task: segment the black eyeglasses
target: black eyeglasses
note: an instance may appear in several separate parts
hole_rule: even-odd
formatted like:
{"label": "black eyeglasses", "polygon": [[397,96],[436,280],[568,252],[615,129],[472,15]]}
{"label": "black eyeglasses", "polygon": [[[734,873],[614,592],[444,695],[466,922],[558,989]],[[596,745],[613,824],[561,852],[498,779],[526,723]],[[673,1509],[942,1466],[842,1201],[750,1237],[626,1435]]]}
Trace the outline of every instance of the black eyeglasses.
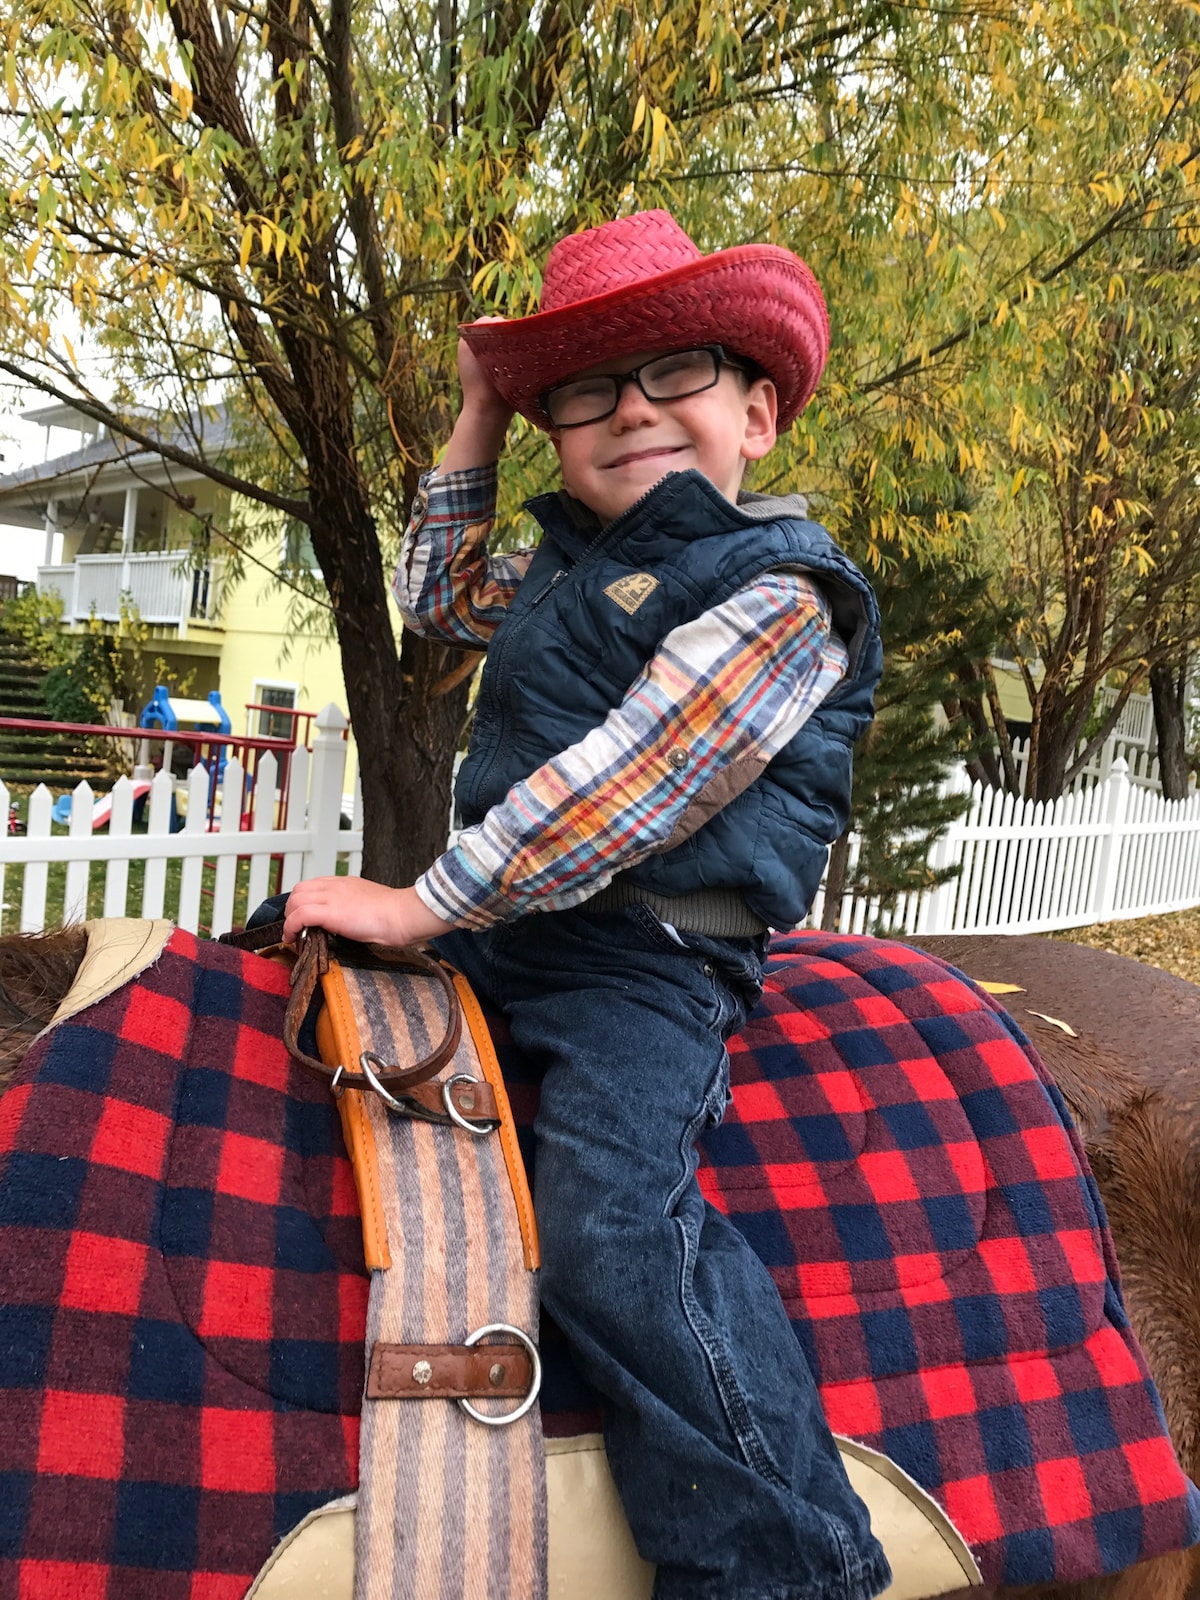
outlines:
{"label": "black eyeglasses", "polygon": [[539,405],[555,429],[562,430],[594,423],[611,415],[617,408],[626,385],[634,382],[647,400],[658,403],[687,397],[716,386],[723,367],[746,371],[743,366],[726,355],[721,345],[715,344],[675,351],[655,358],[628,372],[572,379],[552,387],[539,396]]}

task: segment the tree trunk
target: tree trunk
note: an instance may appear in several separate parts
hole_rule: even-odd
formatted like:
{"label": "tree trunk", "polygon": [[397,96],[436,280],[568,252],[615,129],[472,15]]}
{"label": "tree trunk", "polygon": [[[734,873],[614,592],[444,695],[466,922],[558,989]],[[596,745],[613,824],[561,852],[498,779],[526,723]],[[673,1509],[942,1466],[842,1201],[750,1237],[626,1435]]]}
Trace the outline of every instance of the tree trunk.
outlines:
{"label": "tree trunk", "polygon": [[1025,788],[1026,797],[1040,801],[1053,800],[1063,793],[1066,781],[1066,773],[1077,743],[1077,731],[1072,715],[1074,708],[1070,697],[1047,681],[1039,692],[1033,708],[1029,758]]}
{"label": "tree trunk", "polygon": [[[349,715],[358,750],[363,800],[364,876],[396,887],[410,884],[446,846],[453,762],[465,717],[469,679],[445,686],[462,660],[463,652],[404,633],[398,654],[375,531],[363,498],[352,512],[344,485],[338,497],[340,512],[335,536],[320,511],[321,496],[314,477],[310,482],[314,509],[313,546],[326,575],[332,564],[337,578],[331,587]],[[341,593],[355,596],[352,615],[338,602]]]}
{"label": "tree trunk", "polygon": [[850,830],[849,826],[831,847],[826,876],[826,884],[821,923],[822,931],[837,931],[846,886],[848,871],[850,843]]}
{"label": "tree trunk", "polygon": [[1174,800],[1186,798],[1188,790],[1188,769],[1186,749],[1185,697],[1189,660],[1185,657],[1182,661],[1160,663],[1149,670],[1149,683],[1156,731],[1159,777],[1164,798]]}

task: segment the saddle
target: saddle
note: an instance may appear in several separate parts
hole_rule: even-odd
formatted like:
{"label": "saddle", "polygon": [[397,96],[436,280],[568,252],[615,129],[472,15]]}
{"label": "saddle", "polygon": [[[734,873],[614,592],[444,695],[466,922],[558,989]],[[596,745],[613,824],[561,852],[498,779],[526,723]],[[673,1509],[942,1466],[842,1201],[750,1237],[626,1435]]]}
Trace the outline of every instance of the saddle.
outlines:
{"label": "saddle", "polygon": [[[289,975],[269,961],[172,933],[136,977],[127,961],[84,1009],[65,1013],[31,1051],[0,1112],[0,1470],[14,1487],[0,1516],[0,1584],[56,1593],[233,1597],[287,1576],[290,1543],[260,1579],[262,1563],[299,1525],[355,1489],[367,1300],[359,1206],[329,1093],[291,1067],[280,1043]],[[1195,1492],[1179,1470],[1122,1307],[1098,1201],[1062,1106],[1020,1034],[997,1006],[940,963],[884,941],[798,934],[775,942],[763,1004],[732,1048],[735,1103],[705,1144],[701,1180],[770,1266],[816,1374],[831,1424],[937,1533],[944,1557],[957,1529],[970,1550],[952,1582],[1029,1583],[1109,1572],[1196,1540]],[[542,1423],[548,1439],[553,1587],[558,1461],[590,1493],[587,1527],[604,1491],[593,1404],[545,1329]],[[527,1149],[537,1081],[491,1019],[506,1090]],[[604,1595],[647,1593],[648,1577],[626,1546],[625,1577]],[[934,1593],[926,1573],[907,1593]]]}

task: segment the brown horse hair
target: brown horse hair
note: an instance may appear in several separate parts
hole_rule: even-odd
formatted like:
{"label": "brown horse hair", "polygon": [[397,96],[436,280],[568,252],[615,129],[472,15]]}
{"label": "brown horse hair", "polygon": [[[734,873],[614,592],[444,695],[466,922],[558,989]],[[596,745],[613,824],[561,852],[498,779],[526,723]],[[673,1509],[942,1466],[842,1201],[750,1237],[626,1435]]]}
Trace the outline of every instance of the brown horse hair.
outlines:
{"label": "brown horse hair", "polygon": [[0,936],[0,1093],[6,1088],[35,1035],[49,1022],[73,983],[86,949],[87,935],[81,924],[42,934],[20,934]]}
{"label": "brown horse hair", "polygon": [[1134,1328],[1156,1383],[1181,1465],[1194,1481],[1200,1473],[1200,1234],[1200,1169],[1178,1115],[1158,1092],[1145,1093],[1111,1117],[1108,1127],[1087,1143],[1088,1157],[1103,1197],[1118,1256],[1122,1286]]}

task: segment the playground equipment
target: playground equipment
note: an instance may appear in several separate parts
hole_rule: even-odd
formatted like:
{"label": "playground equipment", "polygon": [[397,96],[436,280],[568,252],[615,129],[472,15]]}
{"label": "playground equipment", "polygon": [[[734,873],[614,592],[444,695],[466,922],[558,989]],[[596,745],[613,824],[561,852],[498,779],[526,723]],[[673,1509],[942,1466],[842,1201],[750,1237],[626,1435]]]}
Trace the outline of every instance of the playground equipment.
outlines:
{"label": "playground equipment", "polygon": [[[257,711],[282,712],[289,717],[292,732],[289,738],[235,733],[218,691],[211,692],[206,700],[171,696],[166,686],[159,685],[133,725],[64,723],[0,717],[0,733],[66,734],[91,740],[116,741],[123,752],[116,765],[124,767],[130,745],[136,744],[136,759],[131,772],[136,818],[147,797],[159,766],[176,773],[170,827],[173,832],[181,827],[188,808],[188,785],[184,775],[199,764],[207,770],[206,826],[212,832],[220,826],[222,788],[228,759],[236,758],[243,771],[241,829],[253,827],[256,800],[259,796],[258,761],[269,752],[277,762],[270,784],[260,798],[282,816],[290,778],[292,757],[298,749],[310,747],[309,732],[314,713],[293,708],[247,706],[247,719]],[[92,797],[91,829],[95,831],[111,824],[112,795],[104,793]],[[58,796],[49,817],[64,828],[70,823],[75,792]],[[24,824],[12,807],[8,819],[8,833],[24,832]],[[172,759],[175,746],[182,746],[180,757]],[[162,749],[152,757],[151,744]]]}
{"label": "playground equipment", "polygon": [[[192,764],[206,763],[209,775],[209,814],[214,817],[227,757],[227,746],[211,733],[230,735],[233,727],[218,690],[210,691],[206,700],[171,696],[167,686],[159,684],[140,714],[137,726],[144,729],[159,728],[168,733],[195,732],[200,736],[192,747]],[[135,783],[149,780],[153,774],[149,759],[149,741],[144,741],[133,774]],[[164,748],[162,761],[168,765],[171,757]],[[181,792],[176,798],[176,804],[186,803]],[[250,789],[250,777],[247,773],[247,797]]]}
{"label": "playground equipment", "polygon": [[[174,732],[194,730],[198,733],[214,730],[219,734],[231,734],[231,720],[222,704],[219,690],[210,691],[207,700],[188,698],[172,698],[166,685],[159,684],[140,714],[138,724],[140,728],[160,728],[164,731]],[[218,779],[223,771],[226,756],[224,743],[214,742],[210,737],[197,741],[196,750],[203,744],[208,745],[215,759],[211,765]]]}
{"label": "playground equipment", "polygon": [[[108,792],[97,797],[94,803],[91,825],[93,832],[111,821],[113,799],[112,792]],[[54,822],[65,825],[70,822],[73,799],[72,793],[62,795],[55,801],[51,814]],[[135,802],[144,798],[150,792],[151,784],[150,779],[138,779],[133,786],[133,797]]]}

